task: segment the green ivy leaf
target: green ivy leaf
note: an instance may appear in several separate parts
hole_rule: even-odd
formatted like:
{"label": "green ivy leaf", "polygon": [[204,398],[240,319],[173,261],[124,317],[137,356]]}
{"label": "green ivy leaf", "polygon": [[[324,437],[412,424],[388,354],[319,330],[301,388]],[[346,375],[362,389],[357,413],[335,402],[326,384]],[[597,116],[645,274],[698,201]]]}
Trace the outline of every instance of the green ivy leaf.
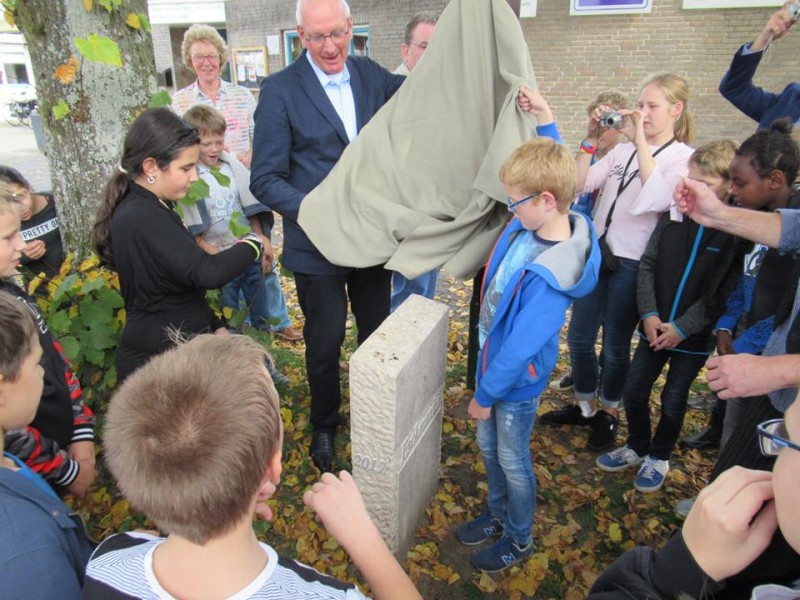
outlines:
{"label": "green ivy leaf", "polygon": [[138,13],[138,16],[141,23],[142,28],[145,32],[150,33],[151,31],[151,27],[148,15],[144,13]]}
{"label": "green ivy leaf", "polygon": [[77,274],[73,273],[66,277],[58,286],[52,296],[51,303],[58,305],[62,301],[64,294],[72,290],[79,278]]}
{"label": "green ivy leaf", "polygon": [[60,336],[59,340],[64,351],[70,361],[74,363],[76,362],[80,352],[80,345],[76,338],[72,336]]}
{"label": "green ivy leaf", "polygon": [[82,38],[75,38],[74,41],[77,48],[81,55],[90,61],[114,66],[122,68],[122,63],[120,49],[116,42],[107,37],[92,33],[86,39]]}
{"label": "green ivy leaf", "polygon": [[94,329],[105,323],[109,322],[113,316],[113,310],[110,306],[98,301],[93,302],[86,302],[81,305],[81,309],[79,315],[81,320],[86,327],[90,329]]}
{"label": "green ivy leaf", "polygon": [[210,195],[210,188],[206,182],[202,179],[198,179],[191,185],[185,197],[179,202],[186,206],[194,206],[197,202]]}
{"label": "green ivy leaf", "polygon": [[121,5],[122,0],[98,0],[98,4],[105,9],[109,14],[113,10]]}
{"label": "green ivy leaf", "polygon": [[239,221],[239,219],[245,217],[241,211],[234,211],[230,217],[229,229],[234,236],[238,238],[243,236],[251,232],[251,230],[248,226],[242,225]]}
{"label": "green ivy leaf", "polygon": [[152,95],[148,104],[148,108],[153,108],[170,106],[172,103],[172,99],[169,93],[164,90],[160,90],[162,91],[157,92]]}
{"label": "green ivy leaf", "polygon": [[210,172],[215,179],[221,186],[225,187],[229,187],[231,181],[229,177],[222,173],[219,167],[211,167]]}
{"label": "green ivy leaf", "polygon": [[52,108],[52,113],[55,120],[60,120],[68,116],[70,112],[70,108],[66,101],[62,99],[56,104]]}
{"label": "green ivy leaf", "polygon": [[48,326],[56,335],[61,334],[69,330],[71,323],[71,321],[66,310],[57,310],[48,320]]}

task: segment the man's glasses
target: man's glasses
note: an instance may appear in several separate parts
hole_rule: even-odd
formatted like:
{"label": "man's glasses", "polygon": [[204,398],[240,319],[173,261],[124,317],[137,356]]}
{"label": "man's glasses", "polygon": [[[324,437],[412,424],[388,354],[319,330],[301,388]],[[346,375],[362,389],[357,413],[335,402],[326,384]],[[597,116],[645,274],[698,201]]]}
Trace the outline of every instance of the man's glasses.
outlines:
{"label": "man's glasses", "polygon": [[204,62],[208,62],[214,64],[218,63],[220,59],[220,55],[216,53],[212,53],[210,54],[196,54],[192,55],[192,59],[194,63],[200,64]]}
{"label": "man's glasses", "polygon": [[517,201],[513,201],[510,197],[507,196],[506,201],[509,212],[514,212],[515,208],[523,203],[535,198],[539,196],[543,192],[537,192],[521,199]]}
{"label": "man's glasses", "polygon": [[317,46],[323,46],[329,37],[333,43],[341,43],[346,37],[350,30],[349,26],[343,30],[336,30],[328,34],[317,34],[307,35],[303,33],[304,38],[309,42]]}
{"label": "man's glasses", "polygon": [[774,419],[762,423],[757,426],[757,430],[759,438],[760,450],[764,456],[777,456],[782,449],[787,447],[795,450],[800,451],[800,445],[790,442],[784,419]]}

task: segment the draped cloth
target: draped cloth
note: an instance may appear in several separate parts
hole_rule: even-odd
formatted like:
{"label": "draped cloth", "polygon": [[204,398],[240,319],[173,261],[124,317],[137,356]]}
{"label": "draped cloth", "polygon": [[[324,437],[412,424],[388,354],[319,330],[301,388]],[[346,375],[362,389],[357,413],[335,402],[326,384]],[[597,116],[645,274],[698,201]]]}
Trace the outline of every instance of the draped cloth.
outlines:
{"label": "draped cloth", "polygon": [[443,266],[454,277],[468,278],[483,264],[508,219],[504,190],[497,174],[503,162],[519,145],[534,136],[535,119],[518,108],[516,98],[520,83],[536,89],[529,52],[518,19],[505,0],[452,0],[443,12],[426,53],[399,91],[369,122],[347,148],[330,174],[302,200],[298,222],[326,259],[340,266],[363,267],[381,264],[410,278]]}

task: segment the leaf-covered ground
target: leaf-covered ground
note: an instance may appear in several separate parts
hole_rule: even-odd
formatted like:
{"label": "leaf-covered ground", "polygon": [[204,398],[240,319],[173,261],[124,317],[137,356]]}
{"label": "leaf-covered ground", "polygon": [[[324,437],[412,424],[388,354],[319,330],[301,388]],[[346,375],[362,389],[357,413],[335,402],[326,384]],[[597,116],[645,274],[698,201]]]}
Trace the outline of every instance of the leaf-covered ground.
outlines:
{"label": "leaf-covered ground", "polygon": [[[583,598],[597,575],[624,550],[639,544],[660,545],[679,524],[671,509],[678,500],[695,494],[707,477],[714,454],[677,450],[665,485],[659,493],[646,495],[633,491],[633,472],[607,474],[594,467],[595,454],[586,449],[587,430],[579,428],[552,429],[536,424],[531,442],[539,488],[534,531],[535,553],[523,564],[495,576],[477,573],[468,563],[472,549],[461,546],[452,533],[457,526],[482,510],[487,490],[483,466],[475,440],[475,424],[465,413],[472,393],[466,389],[466,337],[470,286],[442,279],[437,298],[451,307],[440,486],[403,564],[426,599],[515,598]],[[276,518],[270,523],[255,523],[258,534],[284,554],[292,556],[336,577],[356,581],[360,579],[344,552],[304,508],[301,493],[318,478],[306,453],[310,438],[308,393],[303,358],[303,345],[260,337],[274,352],[279,368],[291,378],[288,386],[279,386],[285,430],[283,482],[271,503]],[[83,513],[93,533],[100,538],[119,531],[152,526],[119,495],[107,474],[102,471],[94,495],[74,504]],[[539,414],[564,405],[569,397],[548,391],[544,394]],[[284,288],[295,323],[302,322],[291,279],[284,278]],[[349,468],[350,449],[345,433],[337,437],[339,468]],[[689,410],[684,433],[702,427],[707,415]],[[343,390],[347,390],[347,361],[354,345],[351,330],[342,360]],[[568,366],[568,353],[562,340],[561,357],[555,376]],[[657,389],[653,396],[653,415],[658,416]],[[704,394],[706,388],[698,382],[693,393]],[[343,407],[346,433],[348,408],[346,398]],[[619,439],[624,442],[624,416]]]}

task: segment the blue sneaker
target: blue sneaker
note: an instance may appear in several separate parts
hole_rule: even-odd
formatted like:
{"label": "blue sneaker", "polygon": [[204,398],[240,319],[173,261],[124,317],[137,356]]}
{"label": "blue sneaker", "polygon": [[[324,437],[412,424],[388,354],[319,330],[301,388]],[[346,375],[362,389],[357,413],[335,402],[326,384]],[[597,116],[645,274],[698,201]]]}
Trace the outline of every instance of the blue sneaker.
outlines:
{"label": "blue sneaker", "polygon": [[482,571],[491,573],[501,571],[518,563],[531,554],[533,546],[532,540],[522,547],[509,536],[504,535],[502,538],[490,546],[472,555],[471,562],[474,567]]}
{"label": "blue sneaker", "polygon": [[669,470],[669,461],[657,459],[648,455],[641,466],[636,477],[634,485],[635,489],[644,493],[649,493],[658,491],[663,485],[665,477]]}
{"label": "blue sneaker", "polygon": [[638,465],[643,462],[644,458],[639,456],[636,452],[626,445],[613,451],[600,456],[596,460],[596,465],[601,469],[608,472],[616,472],[634,466]]}
{"label": "blue sneaker", "polygon": [[489,539],[502,534],[503,530],[503,524],[497,519],[492,517],[490,513],[486,511],[471,521],[465,523],[458,528],[456,532],[457,539],[464,545],[478,545]]}

